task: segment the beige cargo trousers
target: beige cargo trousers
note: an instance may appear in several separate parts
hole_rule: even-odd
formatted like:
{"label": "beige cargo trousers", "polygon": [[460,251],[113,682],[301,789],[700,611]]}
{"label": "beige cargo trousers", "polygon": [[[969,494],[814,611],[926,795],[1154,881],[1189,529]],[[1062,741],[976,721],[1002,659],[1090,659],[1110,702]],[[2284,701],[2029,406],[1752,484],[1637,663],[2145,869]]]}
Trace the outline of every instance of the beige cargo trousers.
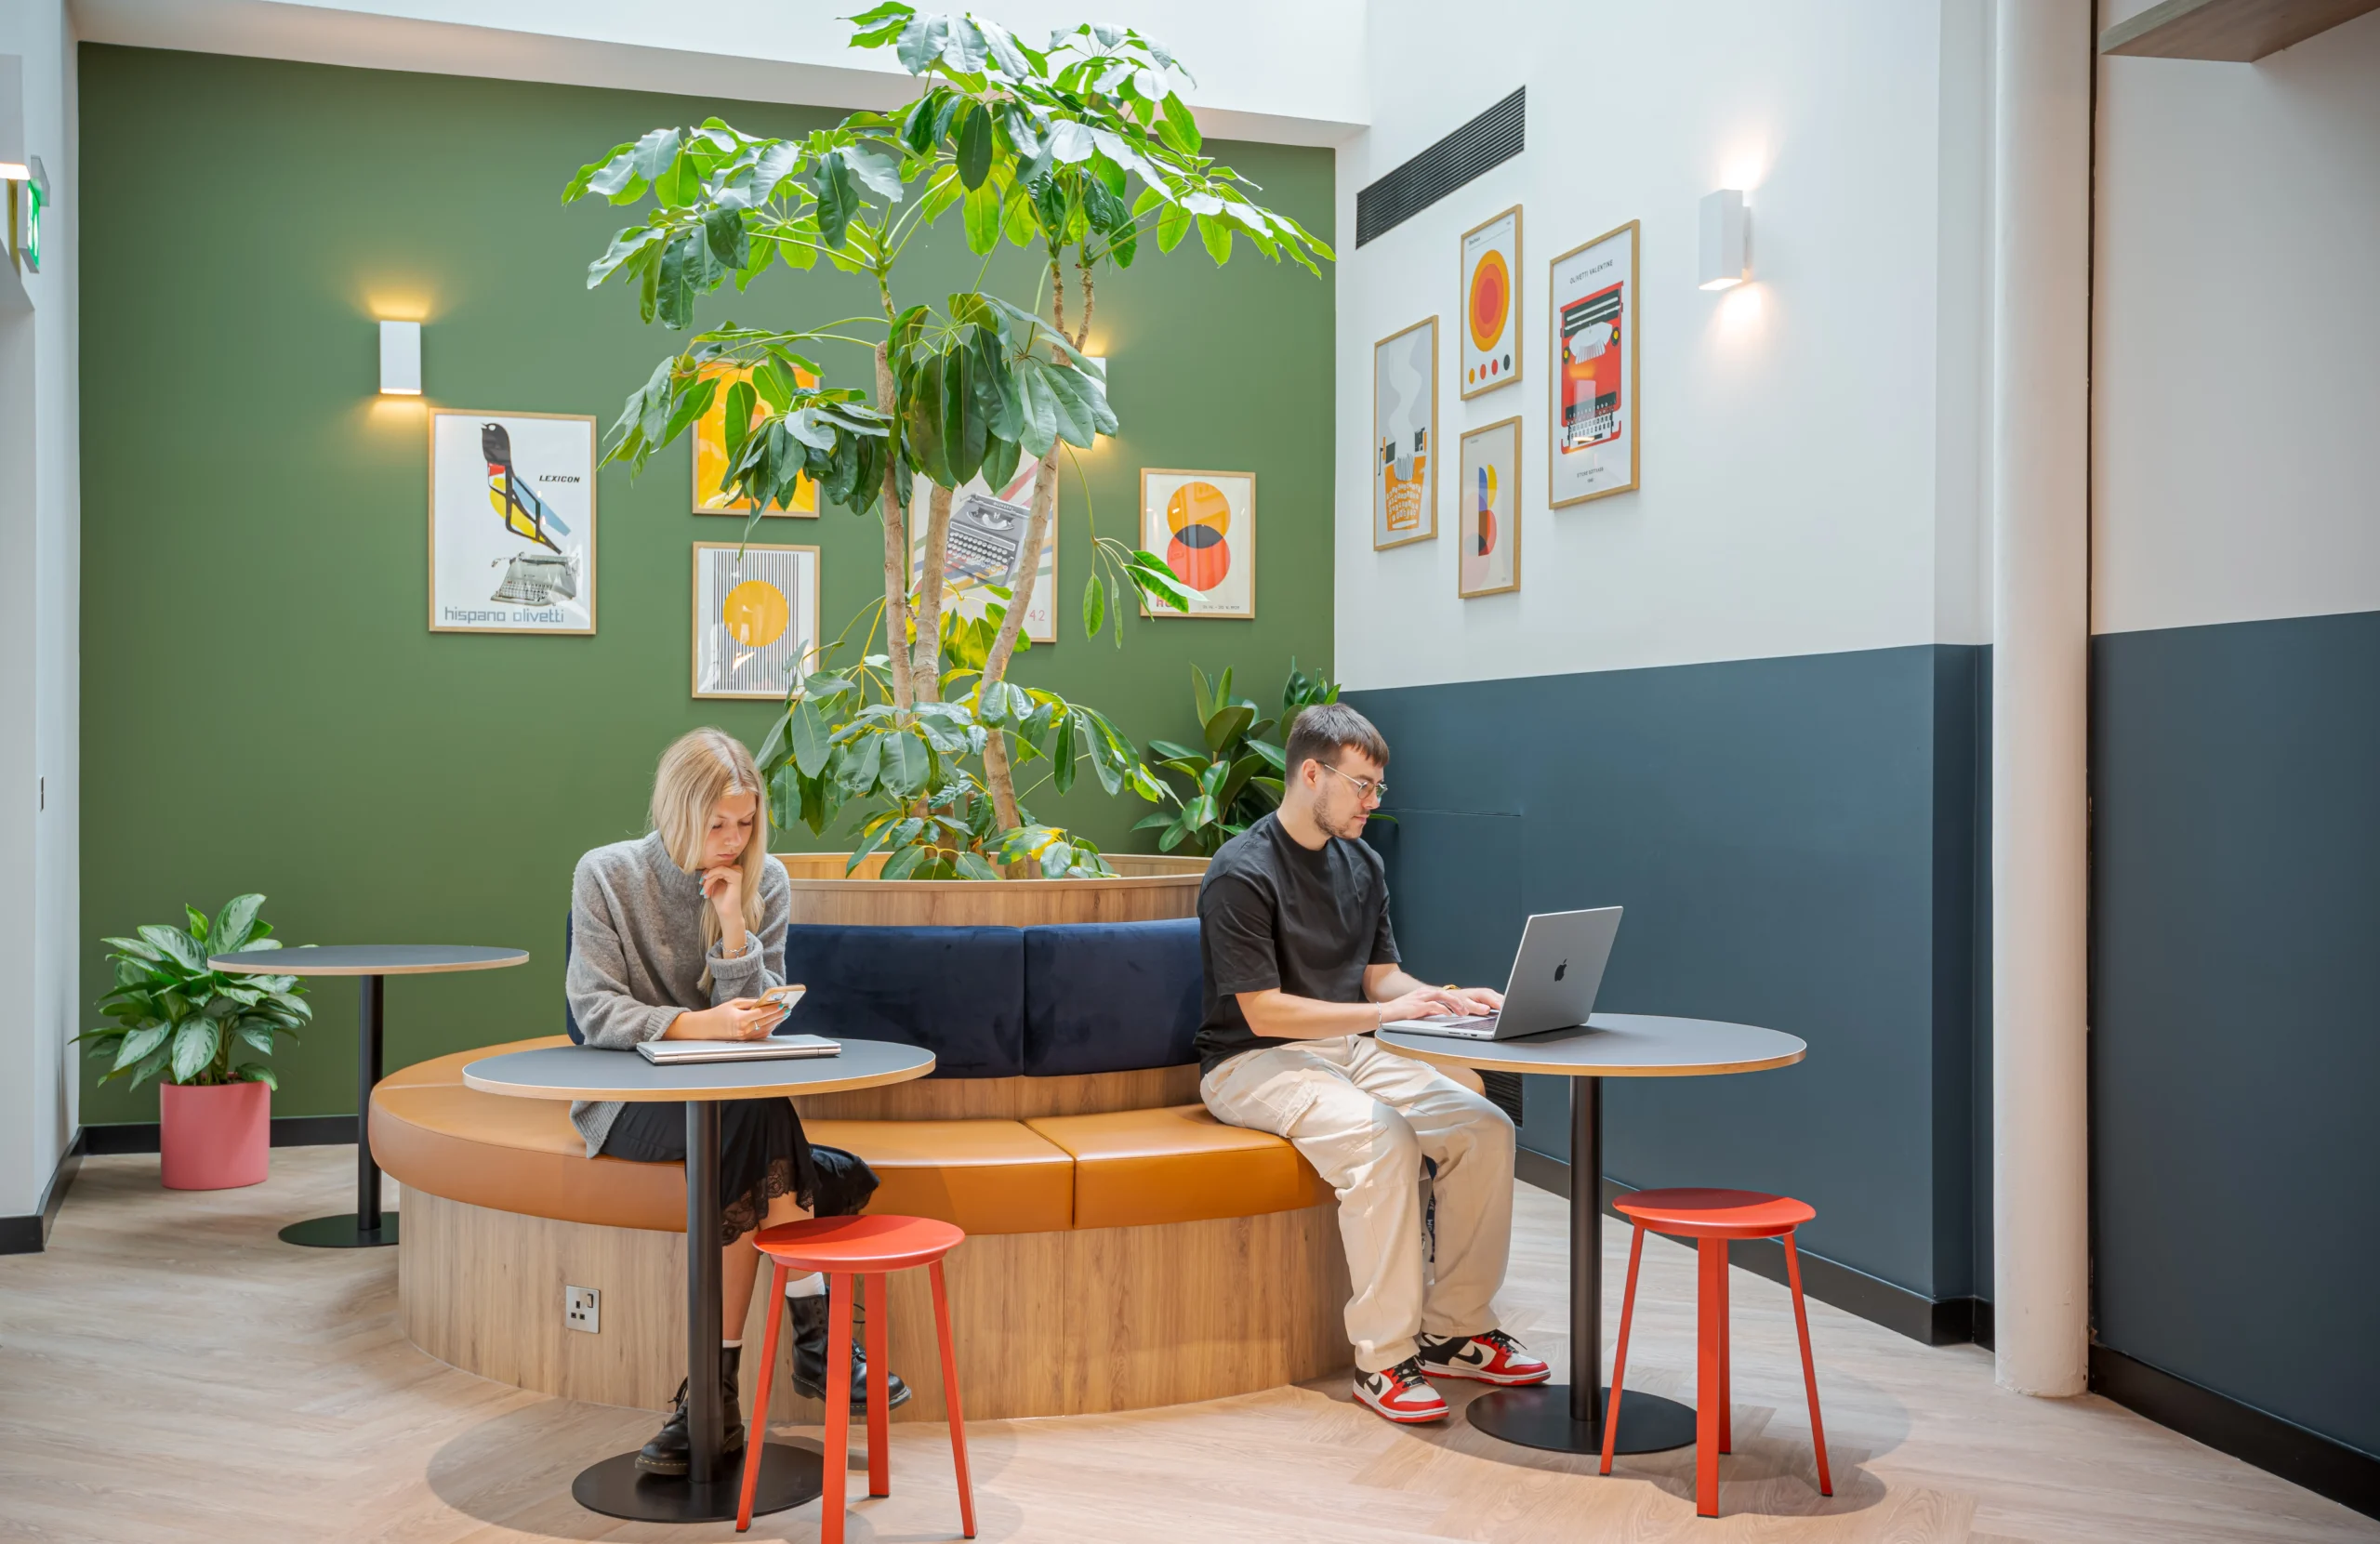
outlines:
{"label": "beige cargo trousers", "polygon": [[[1443,1338],[1476,1335],[1500,1327],[1490,1302],[1507,1269],[1513,1201],[1514,1128],[1502,1110],[1420,1062],[1380,1048],[1368,1035],[1306,1041],[1240,1053],[1204,1075],[1199,1090],[1207,1109],[1226,1124],[1271,1132],[1289,1140],[1337,1193],[1341,1233],[1353,1287],[1344,1320],[1359,1372],[1378,1371],[1417,1354],[1417,1335]],[[1435,1260],[1425,1258],[1423,1196],[1435,1193]],[[1425,1157],[1435,1165],[1435,1179],[1423,1186]]]}

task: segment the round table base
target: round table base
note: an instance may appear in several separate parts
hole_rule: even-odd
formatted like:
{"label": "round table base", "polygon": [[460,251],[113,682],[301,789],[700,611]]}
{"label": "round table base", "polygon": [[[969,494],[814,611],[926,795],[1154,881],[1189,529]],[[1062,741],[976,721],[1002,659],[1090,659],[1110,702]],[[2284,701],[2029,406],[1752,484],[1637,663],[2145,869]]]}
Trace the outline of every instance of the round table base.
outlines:
{"label": "round table base", "polygon": [[378,1229],[364,1230],[354,1213],[316,1218],[284,1226],[277,1235],[285,1243],[308,1247],[342,1248],[392,1246],[399,1243],[399,1216],[395,1211],[383,1212]]}
{"label": "round table base", "polygon": [[[721,1460],[710,1483],[697,1485],[684,1479],[653,1475],[638,1470],[634,1452],[598,1461],[574,1479],[571,1493],[579,1505],[597,1513],[634,1521],[680,1524],[734,1521],[737,1514],[744,1455],[740,1452]],[[823,1463],[819,1452],[771,1442],[765,1445],[753,1507],[754,1516],[785,1511],[818,1498],[823,1493]]]}
{"label": "round table base", "polygon": [[[1475,1428],[1501,1440],[1533,1448],[1580,1455],[1600,1455],[1603,1436],[1596,1427],[1570,1418],[1568,1387],[1557,1383],[1494,1391],[1474,1400],[1469,1406],[1469,1419]],[[1636,1454],[1665,1451],[1692,1445],[1696,1439],[1696,1417],[1692,1407],[1657,1395],[1640,1392],[1625,1394],[1620,1405],[1616,1454]]]}

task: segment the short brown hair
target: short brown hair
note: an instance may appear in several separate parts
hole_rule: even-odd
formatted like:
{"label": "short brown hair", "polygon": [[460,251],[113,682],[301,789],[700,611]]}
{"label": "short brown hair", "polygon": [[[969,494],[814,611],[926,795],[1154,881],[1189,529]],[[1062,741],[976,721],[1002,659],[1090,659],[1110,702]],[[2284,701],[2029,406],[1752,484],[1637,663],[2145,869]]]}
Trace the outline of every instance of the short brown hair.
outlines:
{"label": "short brown hair", "polygon": [[1286,771],[1294,777],[1306,759],[1318,759],[1330,766],[1337,753],[1347,748],[1358,749],[1382,769],[1389,760],[1389,746],[1373,724],[1353,707],[1339,702],[1314,704],[1301,710],[1291,722],[1285,752]]}

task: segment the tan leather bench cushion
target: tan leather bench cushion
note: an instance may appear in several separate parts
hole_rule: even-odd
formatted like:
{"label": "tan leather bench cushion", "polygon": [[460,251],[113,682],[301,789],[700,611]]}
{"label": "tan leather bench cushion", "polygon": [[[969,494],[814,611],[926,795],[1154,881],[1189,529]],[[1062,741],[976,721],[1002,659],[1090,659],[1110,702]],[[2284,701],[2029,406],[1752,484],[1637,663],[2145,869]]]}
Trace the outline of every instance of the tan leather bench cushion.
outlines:
{"label": "tan leather bench cushion", "polygon": [[[463,1052],[414,1065],[387,1076],[373,1093],[370,1135],[376,1160],[401,1183],[465,1203],[529,1215],[653,1231],[683,1232],[685,1206],[681,1166],[588,1157],[563,1102],[498,1096],[462,1087],[462,1065],[483,1057],[567,1041],[558,1036]],[[1066,1154],[1014,1120],[896,1121],[818,1121],[804,1123],[812,1141],[855,1151],[876,1169],[881,1182],[870,1210],[933,1217],[979,1234],[1063,1231],[1072,1223],[1074,1165]]]}
{"label": "tan leather bench cushion", "polygon": [[1331,1201],[1334,1194],[1288,1142],[1274,1135],[1223,1125],[1198,1104],[1146,1110],[1030,1119],[1024,1124],[1075,1157],[1074,1226],[1084,1229],[1190,1221],[1297,1209]]}

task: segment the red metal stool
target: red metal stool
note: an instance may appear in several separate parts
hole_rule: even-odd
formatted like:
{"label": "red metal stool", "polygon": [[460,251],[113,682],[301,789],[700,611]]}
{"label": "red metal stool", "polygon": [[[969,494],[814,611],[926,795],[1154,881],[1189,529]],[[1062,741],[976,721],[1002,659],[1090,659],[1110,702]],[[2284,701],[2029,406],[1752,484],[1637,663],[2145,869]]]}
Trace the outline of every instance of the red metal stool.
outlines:
{"label": "red metal stool", "polygon": [[793,1273],[825,1272],[828,1279],[829,1314],[821,1544],[840,1544],[844,1537],[848,1458],[853,1287],[865,1277],[869,1309],[866,1325],[868,1495],[889,1496],[888,1320],[887,1272],[924,1267],[929,1271],[964,1537],[975,1537],[971,1483],[942,1259],[966,1237],[959,1227],[935,1220],[899,1216],[866,1215],[801,1221],[760,1231],[756,1246],[773,1260],[769,1319],[739,1501],[737,1530],[749,1530],[783,1313],[774,1310]]}
{"label": "red metal stool", "polygon": [[1820,1494],[1832,1494],[1794,1236],[1795,1228],[1814,1219],[1815,1209],[1799,1200],[1761,1193],[1726,1189],[1678,1188],[1635,1192],[1615,1200],[1614,1208],[1635,1224],[1606,1412],[1600,1473],[1610,1474],[1643,1241],[1647,1231],[1699,1239],[1697,1446],[1697,1511],[1703,1517],[1718,1516],[1718,1456],[1732,1448],[1727,1274],[1729,1240],[1777,1237],[1783,1245],[1806,1386]]}

